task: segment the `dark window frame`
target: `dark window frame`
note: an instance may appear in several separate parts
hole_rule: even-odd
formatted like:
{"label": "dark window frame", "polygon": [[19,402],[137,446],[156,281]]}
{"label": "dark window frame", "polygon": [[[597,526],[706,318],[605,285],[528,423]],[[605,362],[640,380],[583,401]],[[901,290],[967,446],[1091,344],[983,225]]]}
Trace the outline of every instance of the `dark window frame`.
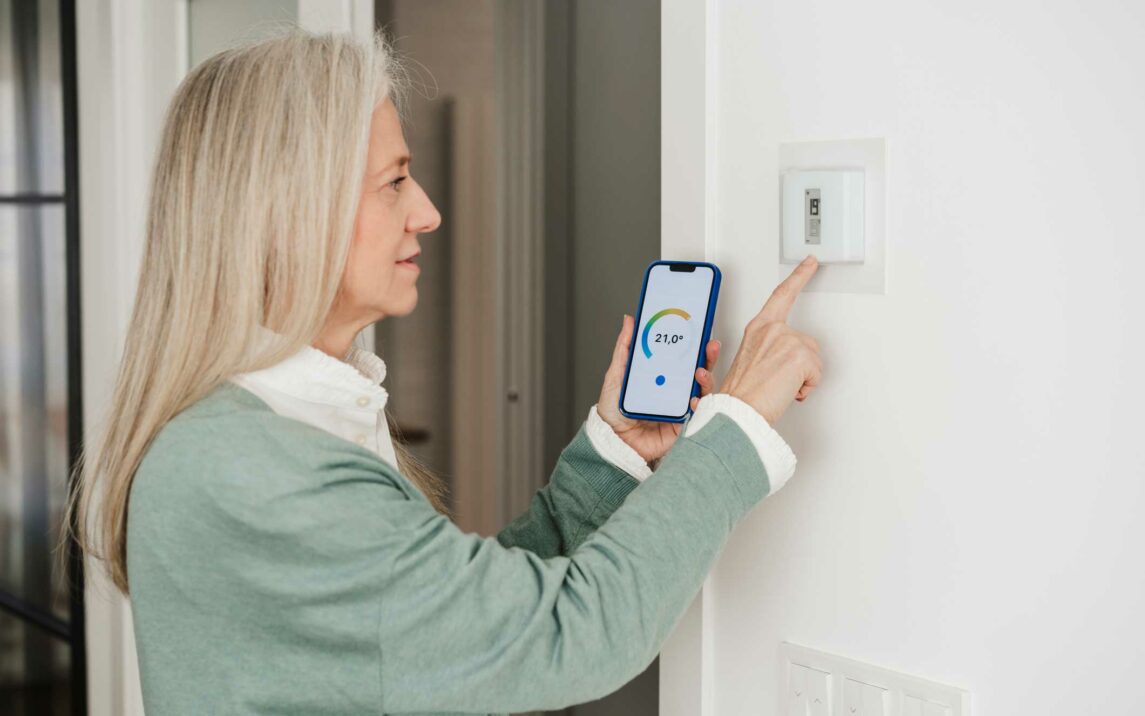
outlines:
{"label": "dark window frame", "polygon": [[[75,0],[59,0],[59,18],[63,128],[64,190],[63,194],[22,192],[0,195],[0,205],[31,206],[60,203],[64,208],[66,273],[68,433],[69,475],[79,459],[83,434],[82,367],[82,333],[81,328],[78,157],[78,109]],[[68,540],[69,619],[65,621],[50,613],[13,595],[0,591],[0,609],[60,640],[70,645],[70,700],[72,714],[87,714],[86,656],[83,559],[74,541]],[[69,482],[69,493],[78,486]]]}

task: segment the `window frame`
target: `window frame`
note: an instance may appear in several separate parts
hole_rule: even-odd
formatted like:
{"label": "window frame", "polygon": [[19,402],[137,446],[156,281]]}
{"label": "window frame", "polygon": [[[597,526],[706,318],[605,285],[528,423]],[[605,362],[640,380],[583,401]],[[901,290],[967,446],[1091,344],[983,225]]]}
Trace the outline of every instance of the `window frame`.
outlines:
{"label": "window frame", "polygon": [[[80,307],[79,182],[75,0],[59,0],[59,38],[63,125],[64,188],[62,192],[20,191],[0,194],[0,205],[22,207],[63,205],[64,215],[67,369],[67,393],[68,493],[77,488],[70,476],[79,458],[83,433],[82,342]],[[66,579],[69,586],[69,613],[67,621],[0,588],[0,610],[16,619],[68,644],[70,652],[70,707],[72,714],[87,714],[86,633],[84,599],[84,567],[76,543],[69,538]]]}

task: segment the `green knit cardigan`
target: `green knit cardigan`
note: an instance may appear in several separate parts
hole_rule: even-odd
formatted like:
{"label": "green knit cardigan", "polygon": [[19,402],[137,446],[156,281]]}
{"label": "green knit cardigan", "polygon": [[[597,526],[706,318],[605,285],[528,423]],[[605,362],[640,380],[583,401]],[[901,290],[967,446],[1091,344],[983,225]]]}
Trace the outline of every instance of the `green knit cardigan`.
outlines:
{"label": "green knit cardigan", "polygon": [[143,696],[147,714],[400,714],[501,713],[560,708],[606,696],[648,667],[695,595],[735,524],[770,491],[764,467],[748,436],[731,418],[719,413],[691,437],[681,435],[652,475],[641,483],[597,454],[582,425],[529,507],[493,538],[465,532],[433,508],[418,489],[377,454],[318,428],[277,414],[254,394],[228,381],[166,423],[143,458],[130,491],[127,562]]}

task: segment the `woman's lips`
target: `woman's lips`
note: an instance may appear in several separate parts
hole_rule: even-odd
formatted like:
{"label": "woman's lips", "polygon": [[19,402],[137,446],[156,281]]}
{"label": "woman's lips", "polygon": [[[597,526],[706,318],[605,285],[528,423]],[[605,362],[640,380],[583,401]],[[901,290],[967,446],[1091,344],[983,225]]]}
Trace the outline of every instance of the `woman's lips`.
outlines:
{"label": "woman's lips", "polygon": [[420,271],[420,267],[413,261],[418,257],[416,255],[401,261],[395,262],[400,266],[418,271]]}

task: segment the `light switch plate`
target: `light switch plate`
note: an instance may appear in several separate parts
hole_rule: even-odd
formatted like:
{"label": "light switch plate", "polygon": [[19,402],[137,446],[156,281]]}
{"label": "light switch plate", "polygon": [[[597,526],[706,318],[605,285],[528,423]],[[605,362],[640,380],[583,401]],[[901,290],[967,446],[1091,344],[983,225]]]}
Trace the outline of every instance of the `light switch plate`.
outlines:
{"label": "light switch plate", "polygon": [[[789,213],[785,200],[784,189],[789,176],[814,176],[815,172],[856,171],[862,174],[862,230],[861,249],[844,246],[843,255],[848,258],[823,265],[803,290],[807,292],[826,292],[887,294],[887,244],[885,227],[886,219],[886,142],[881,137],[839,140],[781,143],[778,148],[778,174],[777,178],[779,250],[778,258],[781,264],[792,266],[808,254],[822,250],[824,235],[818,247],[808,244],[799,250],[792,250],[789,237],[785,236],[784,215]],[[830,211],[825,196],[820,206],[823,211]],[[803,214],[805,208],[801,205],[795,209]],[[800,235],[799,241],[804,244],[806,235]],[[805,231],[800,220],[798,231]],[[861,262],[854,259],[861,255]]]}
{"label": "light switch plate", "polygon": [[815,256],[820,263],[861,263],[864,258],[864,173],[862,169],[818,170],[790,169],[782,175],[782,229],[781,250],[783,263],[797,263],[810,254]]}
{"label": "light switch plate", "polygon": [[780,712],[787,715],[814,716],[823,712],[814,710],[816,697],[827,704],[830,716],[970,716],[970,695],[966,690],[790,643],[781,644],[782,686],[783,702]]}

